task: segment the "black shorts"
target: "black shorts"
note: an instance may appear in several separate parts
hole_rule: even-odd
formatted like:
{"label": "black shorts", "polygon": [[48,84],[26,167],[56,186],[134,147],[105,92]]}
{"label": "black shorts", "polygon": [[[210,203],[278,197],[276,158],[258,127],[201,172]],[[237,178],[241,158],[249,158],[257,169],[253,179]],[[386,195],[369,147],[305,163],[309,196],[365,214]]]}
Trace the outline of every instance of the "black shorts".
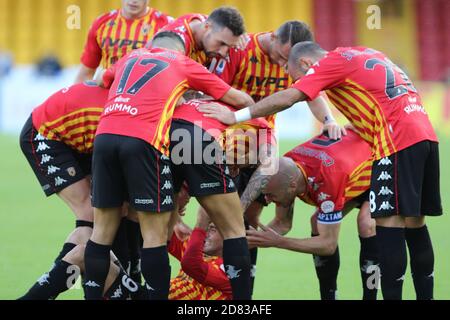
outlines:
{"label": "black shorts", "polygon": [[[247,168],[243,168],[239,169],[239,173],[234,179],[239,196],[241,196],[244,192],[254,172],[255,172],[257,168],[251,167]],[[265,198],[264,194],[261,193],[255,201],[259,203],[264,206],[268,206],[268,204]]]}
{"label": "black shorts", "polygon": [[91,174],[91,154],[85,154],[79,153],[72,149],[64,143],[60,141],[52,140],[47,139],[39,134],[32,124],[32,117],[30,116],[23,128],[20,135],[20,146],[23,152],[35,174],[46,196],[48,196],[61,191],[67,187],[83,179]]}
{"label": "black shorts", "polygon": [[173,185],[169,158],[164,156],[152,146],[143,140],[136,138],[111,134],[100,134],[95,139],[94,144],[92,186],[92,203],[95,208],[114,208],[122,206],[123,202],[128,201],[131,206],[138,211],[151,212],[165,212],[173,210]]}
{"label": "black shorts", "polygon": [[189,194],[195,197],[236,192],[235,185],[232,179],[228,168],[225,163],[225,157],[222,149],[212,136],[207,133],[201,128],[189,122],[182,120],[173,120],[171,127],[171,142],[170,149],[172,164],[172,171],[174,179],[174,189],[177,194],[181,189],[183,182],[187,183]]}
{"label": "black shorts", "polygon": [[422,141],[396,153],[388,157],[375,161],[372,168],[371,187],[369,198],[371,214],[373,218],[386,217],[396,215],[400,215],[405,217],[436,216],[442,215],[442,209],[440,193],[439,154],[438,143],[429,141]]}

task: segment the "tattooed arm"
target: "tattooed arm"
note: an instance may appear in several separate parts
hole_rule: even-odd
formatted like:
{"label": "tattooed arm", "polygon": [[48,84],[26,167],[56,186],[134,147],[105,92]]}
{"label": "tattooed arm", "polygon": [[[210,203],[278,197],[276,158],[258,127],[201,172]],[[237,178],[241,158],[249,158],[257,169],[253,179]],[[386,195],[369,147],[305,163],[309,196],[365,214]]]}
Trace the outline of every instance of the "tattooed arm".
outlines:
{"label": "tattooed arm", "polygon": [[270,175],[266,175],[261,172],[261,168],[258,168],[253,174],[248,183],[244,192],[241,196],[240,201],[241,199],[241,205],[244,212],[247,210],[251,203],[257,199],[269,181],[271,176]]}

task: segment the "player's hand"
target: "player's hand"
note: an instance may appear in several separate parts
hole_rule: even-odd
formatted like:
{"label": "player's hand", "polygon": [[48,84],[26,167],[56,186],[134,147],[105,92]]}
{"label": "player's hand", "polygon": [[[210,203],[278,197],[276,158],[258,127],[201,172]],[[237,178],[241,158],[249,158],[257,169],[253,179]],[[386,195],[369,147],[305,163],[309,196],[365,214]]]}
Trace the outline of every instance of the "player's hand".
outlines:
{"label": "player's hand", "polygon": [[250,40],[250,36],[246,33],[243,33],[239,38],[238,44],[237,44],[236,48],[240,50],[244,50],[247,46]]}
{"label": "player's hand", "polygon": [[177,237],[180,241],[185,241],[188,239],[192,232],[192,229],[180,220],[180,221],[176,223],[173,229],[174,232]]}
{"label": "player's hand", "polygon": [[206,230],[207,230],[211,221],[210,218],[207,213],[202,207],[198,212],[197,219],[196,227],[199,228]]}
{"label": "player's hand", "polygon": [[355,127],[352,125],[354,124],[348,123],[343,127],[347,130],[351,130],[356,132],[357,131]]}
{"label": "player's hand", "polygon": [[186,184],[183,184],[183,185],[179,193],[178,192],[178,196],[177,203],[178,201],[179,208],[178,212],[180,216],[184,216],[186,211],[186,206],[190,199],[190,194],[189,196],[188,188]]}
{"label": "player's hand", "polygon": [[282,236],[272,229],[261,224],[259,224],[260,229],[259,231],[252,228],[249,230],[247,230],[247,239],[249,247],[274,247],[278,246],[283,238]]}
{"label": "player's hand", "polygon": [[213,118],[218,120],[223,123],[228,125],[232,125],[236,123],[234,112],[229,109],[226,107],[220,104],[212,102],[212,103],[205,104],[198,107],[197,110],[203,113],[205,117],[209,118]]}
{"label": "player's hand", "polygon": [[344,136],[347,135],[347,131],[346,131],[345,127],[341,127],[336,121],[330,121],[325,124],[324,123],[323,132],[327,131],[330,139],[335,140],[341,139],[343,135]]}

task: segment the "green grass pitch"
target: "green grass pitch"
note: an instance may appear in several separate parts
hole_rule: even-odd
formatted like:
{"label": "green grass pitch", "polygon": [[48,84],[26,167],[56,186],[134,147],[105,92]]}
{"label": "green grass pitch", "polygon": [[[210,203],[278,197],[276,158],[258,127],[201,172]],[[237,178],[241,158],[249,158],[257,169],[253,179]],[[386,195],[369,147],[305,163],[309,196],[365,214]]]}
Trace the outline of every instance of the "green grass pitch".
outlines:
{"label": "green grass pitch", "polygon": [[[43,272],[47,271],[60,249],[67,235],[74,227],[73,214],[57,196],[46,199],[38,183],[20,150],[17,137],[0,135],[1,164],[0,187],[0,299],[15,299],[24,293]],[[274,249],[259,249],[254,299],[319,299],[318,283],[310,255]],[[343,220],[339,243],[341,258],[341,265],[338,280],[339,299],[361,299],[362,289],[359,270],[359,243],[356,225],[356,212],[353,212]],[[447,214],[441,217],[428,219],[428,223],[435,249],[435,299],[450,299],[450,239],[448,235],[450,224],[450,216]],[[441,137],[441,188],[444,210],[450,206],[450,166],[450,139]],[[294,227],[288,236],[297,237],[308,237],[310,233],[309,218],[314,208],[297,201],[294,218]],[[408,271],[404,287],[404,299],[415,299],[411,277]],[[197,205],[194,199],[189,205],[185,220],[192,226],[195,222]],[[71,289],[58,299],[82,299],[82,289]],[[301,141],[284,141],[280,144],[282,153],[297,145]],[[262,222],[267,223],[273,215],[274,207],[270,206],[263,211]],[[172,259],[172,274],[175,276],[179,269],[179,263]]]}

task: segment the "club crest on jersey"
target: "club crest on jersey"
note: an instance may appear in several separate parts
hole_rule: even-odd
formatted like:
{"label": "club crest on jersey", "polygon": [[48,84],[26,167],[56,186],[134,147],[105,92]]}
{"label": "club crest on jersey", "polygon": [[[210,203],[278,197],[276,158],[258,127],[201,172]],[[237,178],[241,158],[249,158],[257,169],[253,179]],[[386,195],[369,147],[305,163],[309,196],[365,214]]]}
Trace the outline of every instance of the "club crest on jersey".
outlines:
{"label": "club crest on jersey", "polygon": [[74,177],[76,175],[76,171],[74,167],[68,167],[70,168],[66,168],[68,169],[66,170],[68,174],[72,177]]}

